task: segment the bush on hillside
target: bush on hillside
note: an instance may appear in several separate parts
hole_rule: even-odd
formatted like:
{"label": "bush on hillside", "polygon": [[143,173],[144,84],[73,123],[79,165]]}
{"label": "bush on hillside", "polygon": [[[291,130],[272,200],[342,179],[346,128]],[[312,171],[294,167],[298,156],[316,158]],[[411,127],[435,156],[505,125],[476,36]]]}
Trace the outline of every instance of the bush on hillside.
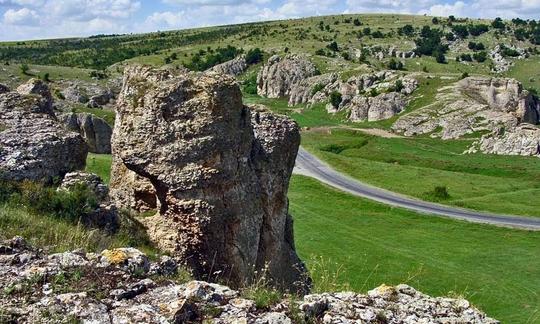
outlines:
{"label": "bush on hillside", "polygon": [[335,91],[330,94],[329,101],[332,105],[334,108],[338,108],[342,101],[342,97],[341,93]]}
{"label": "bush on hillside", "polygon": [[246,55],[246,63],[249,65],[256,64],[262,61],[263,59],[263,54],[260,48],[255,48],[249,50]]}

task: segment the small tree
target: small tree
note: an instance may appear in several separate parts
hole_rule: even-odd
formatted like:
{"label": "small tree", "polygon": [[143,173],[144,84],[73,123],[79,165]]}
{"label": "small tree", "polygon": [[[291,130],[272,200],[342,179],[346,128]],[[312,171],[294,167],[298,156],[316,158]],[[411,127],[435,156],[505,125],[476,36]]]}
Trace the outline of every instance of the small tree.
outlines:
{"label": "small tree", "polygon": [[361,21],[357,18],[355,20],[354,18],[353,24],[356,26],[360,26],[362,25]]}
{"label": "small tree", "polygon": [[19,68],[22,74],[27,75],[30,68],[29,68],[28,64],[24,63],[20,65]]}
{"label": "small tree", "polygon": [[[246,63],[250,65],[259,63],[260,62],[263,60],[263,54],[260,48],[255,48],[249,50],[246,55]],[[288,48],[286,48],[286,52],[288,52]]]}
{"label": "small tree", "polygon": [[441,51],[437,51],[433,53],[436,60],[436,62],[442,64],[446,63],[446,59],[444,53]]}
{"label": "small tree", "polygon": [[327,45],[327,48],[335,52],[339,51],[339,47],[336,41],[335,41],[331,42],[331,43]]}
{"label": "small tree", "polygon": [[338,108],[342,101],[342,97],[341,93],[337,92],[338,91],[333,91],[330,95],[330,96],[329,100],[332,105],[334,108]]}

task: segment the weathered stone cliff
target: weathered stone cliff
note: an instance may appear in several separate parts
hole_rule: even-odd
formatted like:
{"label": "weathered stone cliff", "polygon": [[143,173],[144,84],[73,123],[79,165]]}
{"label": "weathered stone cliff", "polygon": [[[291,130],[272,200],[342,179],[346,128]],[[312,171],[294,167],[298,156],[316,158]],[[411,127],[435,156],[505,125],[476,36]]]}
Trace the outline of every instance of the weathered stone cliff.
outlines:
{"label": "weathered stone cliff", "polygon": [[92,114],[84,113],[68,113],[59,116],[59,119],[71,130],[79,133],[84,139],[88,146],[90,152],[101,154],[111,154],[111,143],[112,129],[110,125],[108,125],[106,121]]}
{"label": "weathered stone cliff", "polygon": [[308,77],[314,76],[317,72],[316,66],[304,57],[296,54],[290,54],[282,58],[277,55],[271,57],[259,73],[257,77],[257,93],[261,96],[272,98],[279,98],[287,96],[290,94],[292,87]]}
{"label": "weathered stone cliff", "polygon": [[86,145],[79,134],[67,130],[58,122],[52,109],[52,100],[48,88],[43,82],[36,80],[30,80],[29,82],[20,86],[17,92],[7,92],[0,95],[0,177],[9,180],[18,180],[50,181],[56,178],[61,178],[65,173],[83,168],[85,164],[87,153]]}
{"label": "weathered stone cliff", "polygon": [[[252,280],[255,269],[267,268],[269,277],[278,285],[293,290],[304,290],[306,285],[305,270],[294,249],[292,220],[288,212],[287,189],[300,140],[298,126],[290,119],[263,111],[251,109],[243,105],[239,86],[232,77],[211,73],[174,76],[165,71],[158,71],[145,67],[137,66],[126,68],[123,88],[118,99],[117,117],[113,134],[113,152],[115,163],[111,185],[111,195],[121,205],[127,202],[127,208],[138,202],[136,197],[126,198],[135,191],[131,184],[139,185],[141,178],[151,182],[160,212],[146,221],[150,233],[162,247],[171,250],[191,269],[196,277],[213,280],[221,276],[236,285]],[[122,180],[128,174],[132,171],[137,175],[124,184]]]}
{"label": "weathered stone cliff", "polygon": [[514,79],[474,77],[469,77],[450,86],[439,89],[435,102],[401,117],[392,127],[394,131],[402,133],[407,136],[432,133],[432,136],[448,139],[458,138],[471,133],[483,131],[493,132],[502,127],[509,130],[524,122],[534,124],[538,123],[539,118],[540,104],[528,91],[522,89],[522,85]]}

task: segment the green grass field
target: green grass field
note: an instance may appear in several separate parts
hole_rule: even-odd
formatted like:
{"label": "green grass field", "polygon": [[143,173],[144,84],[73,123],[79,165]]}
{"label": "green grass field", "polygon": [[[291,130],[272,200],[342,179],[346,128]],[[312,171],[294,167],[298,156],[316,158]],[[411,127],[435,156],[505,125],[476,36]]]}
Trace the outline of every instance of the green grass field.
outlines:
{"label": "green grass field", "polygon": [[[312,179],[301,176],[293,176],[289,190],[290,211],[294,218],[296,246],[302,258],[307,261],[315,283],[315,291],[330,290],[350,290],[364,292],[383,283],[390,284],[407,283],[426,293],[443,296],[464,296],[490,315],[507,323],[534,323],[540,319],[540,297],[535,289],[540,283],[540,233],[486,226],[419,214],[361,199],[330,188]],[[110,168],[110,155],[90,155],[87,170],[99,173],[104,179]]]}
{"label": "green grass field", "polygon": [[319,271],[322,257],[326,273],[314,272],[315,285],[322,284],[326,290],[329,286],[325,274],[339,274],[332,282],[338,290],[348,285],[352,290],[364,292],[384,283],[392,285],[402,283],[408,283],[423,292],[438,296],[463,296],[489,315],[507,323],[538,323],[540,319],[540,296],[537,291],[540,286],[540,233],[506,229],[462,222],[431,216],[426,216],[376,203],[337,191],[308,178],[294,175],[289,192],[291,213],[294,217],[296,246],[302,258],[308,260],[308,267]]}
{"label": "green grass field", "polygon": [[[462,154],[472,141],[468,140],[443,141],[429,138],[384,138],[367,135],[359,131],[339,129],[305,131],[302,135],[302,145],[338,170],[372,185],[425,200],[435,201],[449,205],[493,212],[531,216],[540,216],[538,205],[534,202],[540,193],[540,159],[533,157],[500,156],[477,154]],[[430,194],[436,186],[446,186],[450,197],[444,200],[437,199]]]}

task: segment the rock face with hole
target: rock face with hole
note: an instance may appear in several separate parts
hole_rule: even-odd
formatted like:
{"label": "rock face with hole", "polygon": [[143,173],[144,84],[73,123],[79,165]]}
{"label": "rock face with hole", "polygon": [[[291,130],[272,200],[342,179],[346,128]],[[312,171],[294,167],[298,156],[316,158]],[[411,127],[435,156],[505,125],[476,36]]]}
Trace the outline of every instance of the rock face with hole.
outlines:
{"label": "rock face with hole", "polygon": [[86,145],[79,134],[66,129],[57,120],[52,108],[52,100],[47,85],[38,80],[30,80],[29,82],[20,86],[16,92],[7,92],[0,95],[0,177],[9,180],[51,181],[55,178],[61,178],[68,172],[84,168],[87,154]]}
{"label": "rock face with hole", "polygon": [[108,125],[106,121],[92,114],[84,113],[69,113],[60,116],[60,120],[70,129],[81,134],[88,146],[90,152],[101,154],[111,154],[111,143],[112,129],[110,125]]}
{"label": "rock face with hole", "polygon": [[257,77],[257,93],[261,96],[271,98],[280,98],[290,95],[292,87],[308,77],[314,76],[317,72],[316,66],[304,57],[296,54],[290,54],[282,58],[277,55],[271,57],[259,73]]}
{"label": "rock face with hole", "polygon": [[159,208],[158,215],[145,219],[150,235],[161,246],[178,256],[193,272],[196,277],[214,280],[224,277],[235,285],[251,281],[255,270],[266,268],[268,276],[278,285],[291,290],[304,291],[308,281],[303,264],[297,256],[294,246],[292,219],[288,212],[287,190],[300,140],[298,125],[290,119],[257,109],[251,109],[243,105],[239,86],[232,77],[214,73],[174,76],[169,72],[136,66],[127,68],[117,107],[117,116],[113,136],[113,154],[115,162],[111,185],[111,194],[119,203],[138,200],[134,197],[127,199],[134,190],[123,184],[122,178],[134,173],[137,185],[142,180],[152,185]]}

